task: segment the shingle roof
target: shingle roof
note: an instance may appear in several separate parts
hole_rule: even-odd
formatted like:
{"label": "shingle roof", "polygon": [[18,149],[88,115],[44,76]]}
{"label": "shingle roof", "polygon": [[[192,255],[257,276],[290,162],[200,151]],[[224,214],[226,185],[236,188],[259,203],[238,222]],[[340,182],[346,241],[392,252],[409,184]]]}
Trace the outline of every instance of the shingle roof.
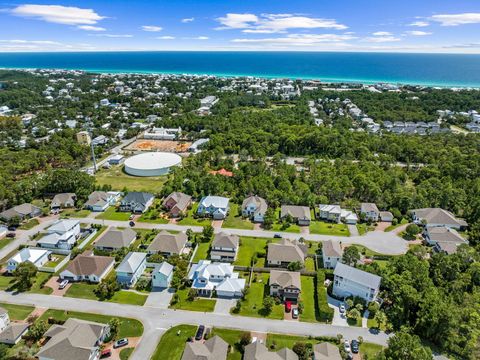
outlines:
{"label": "shingle roof", "polygon": [[216,234],[213,241],[212,246],[213,247],[231,248],[235,248],[239,245],[239,239],[238,235],[228,234],[224,232],[219,232],[221,233]]}
{"label": "shingle roof", "polygon": [[12,323],[6,327],[0,334],[0,343],[12,344],[16,342],[19,337],[23,335],[25,331],[31,326],[27,323]]}
{"label": "shingle roof", "polygon": [[343,251],[340,245],[337,241],[328,240],[323,243],[322,250],[323,254],[328,257],[340,257],[343,255]]}
{"label": "shingle roof", "polygon": [[281,208],[281,218],[285,217],[289,215],[294,218],[306,219],[310,220],[311,219],[311,215],[309,207],[304,206],[286,205],[282,205]]}
{"label": "shingle roof", "polygon": [[270,275],[269,284],[271,285],[275,284],[281,286],[282,288],[289,287],[293,287],[301,289],[301,278],[299,272],[295,272],[276,270],[271,270]]}
{"label": "shingle roof", "polygon": [[94,275],[98,276],[102,275],[109,266],[114,262],[114,258],[105,256],[95,256],[83,255],[79,255],[72,261],[71,261],[65,270],[68,271],[77,276],[81,276]]}
{"label": "shingle roof", "polygon": [[108,196],[107,192],[101,191],[94,191],[88,196],[88,200],[86,201],[84,205],[87,206],[93,206],[97,205],[99,206],[103,206],[107,203],[108,199]]}
{"label": "shingle roof", "polygon": [[272,243],[268,244],[267,260],[270,261],[294,262],[298,261],[303,263],[304,261],[306,251],[302,247],[297,244],[286,239],[282,239],[279,243]]}
{"label": "shingle roof", "polygon": [[446,210],[439,208],[423,208],[419,209],[412,210],[415,214],[420,220],[424,220],[429,224],[440,224],[445,225],[462,227],[463,226],[467,226],[467,224],[464,220],[456,218],[452,213]]}
{"label": "shingle roof", "polygon": [[466,243],[465,239],[455,230],[442,226],[434,227],[428,228],[428,234],[431,241],[440,242],[464,243]]}
{"label": "shingle roof", "polygon": [[163,202],[164,206],[169,200],[174,200],[176,204],[174,205],[181,211],[185,211],[191,202],[192,197],[188,195],[181,192],[172,192]]}
{"label": "shingle roof", "polygon": [[116,228],[111,228],[100,237],[95,243],[95,247],[99,247],[119,249],[120,248],[129,246],[135,241],[137,234],[133,229],[127,228],[120,230]]}
{"label": "shingle roof", "polygon": [[379,213],[379,211],[377,205],[374,203],[361,203],[361,211],[362,213],[367,212],[374,212]]}
{"label": "shingle roof", "polygon": [[203,343],[199,342],[188,342],[185,347],[182,357],[182,360],[225,360],[227,356],[228,347],[229,345],[223,339],[218,336],[214,336]]}
{"label": "shingle roof", "polygon": [[242,203],[242,210],[246,210],[245,209],[249,204],[254,203],[256,207],[256,212],[263,213],[265,213],[268,207],[268,206],[265,200],[261,197],[254,195],[256,196],[250,196],[244,199]]}
{"label": "shingle roof", "polygon": [[349,280],[368,287],[374,289],[380,287],[381,277],[355,268],[338,262],[335,268],[334,273],[335,276],[339,276],[345,278]]}
{"label": "shingle roof", "polygon": [[187,235],[182,232],[176,234],[172,234],[164,230],[162,230],[154,239],[150,245],[148,246],[147,251],[152,252],[161,252],[179,254],[185,246],[188,239]]}
{"label": "shingle roof", "polygon": [[313,349],[314,351],[314,356],[315,360],[342,360],[339,349],[338,347],[332,344],[327,342],[322,342],[324,343],[315,344]]}
{"label": "shingle roof", "polygon": [[265,345],[257,341],[246,346],[245,348],[243,360],[298,360],[298,356],[291,350],[286,348],[282,349],[277,352],[269,352]]}
{"label": "shingle roof", "polygon": [[155,266],[154,273],[160,273],[166,276],[169,276],[171,272],[172,272],[174,267],[172,265],[167,262],[162,262],[162,263]]}

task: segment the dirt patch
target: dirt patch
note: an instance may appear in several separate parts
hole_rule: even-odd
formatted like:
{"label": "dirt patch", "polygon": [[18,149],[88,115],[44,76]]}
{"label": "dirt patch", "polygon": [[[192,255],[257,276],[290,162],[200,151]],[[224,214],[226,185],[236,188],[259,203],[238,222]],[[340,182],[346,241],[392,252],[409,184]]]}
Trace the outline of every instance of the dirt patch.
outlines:
{"label": "dirt patch", "polygon": [[161,151],[168,152],[183,153],[187,152],[192,143],[183,141],[157,140],[140,139],[135,141],[131,144],[125,148],[125,150],[136,151]]}

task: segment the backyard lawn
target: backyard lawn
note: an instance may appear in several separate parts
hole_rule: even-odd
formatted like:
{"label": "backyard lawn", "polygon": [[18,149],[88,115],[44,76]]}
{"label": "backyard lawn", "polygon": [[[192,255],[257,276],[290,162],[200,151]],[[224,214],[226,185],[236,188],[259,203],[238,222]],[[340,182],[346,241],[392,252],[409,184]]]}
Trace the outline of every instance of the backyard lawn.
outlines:
{"label": "backyard lawn", "polygon": [[[234,263],[235,265],[244,266],[250,266],[252,257],[256,253],[266,253],[267,239],[262,238],[246,237],[241,237],[239,249],[236,260]],[[263,267],[265,264],[265,257],[259,257],[255,265],[257,267]]]}
{"label": "backyard lawn", "polygon": [[110,169],[101,169],[95,174],[96,184],[101,186],[106,185],[110,185],[113,190],[121,191],[126,188],[129,191],[143,191],[150,192],[154,194],[160,192],[164,183],[168,180],[168,176],[148,177],[141,177],[131,176],[125,173],[122,166],[115,166]]}
{"label": "backyard lawn", "polygon": [[264,296],[268,296],[268,285],[269,273],[258,273],[256,282],[252,281],[248,292],[241,301],[241,307],[238,315],[257,317],[264,317],[272,319],[284,319],[284,307],[282,304],[274,305],[271,313],[267,315],[264,310],[263,303]]}
{"label": "backyard lawn", "polygon": [[1,307],[8,311],[9,316],[11,320],[14,320],[21,321],[26,319],[34,309],[34,307],[32,306],[17,305],[15,304],[0,303],[0,307]]}
{"label": "backyard lawn", "polygon": [[204,298],[200,297],[197,298],[192,301],[188,301],[187,296],[188,298],[189,287],[184,289],[178,290],[176,292],[179,296],[179,302],[170,305],[170,308],[194,311],[209,312],[213,312],[215,307],[216,301],[215,299]]}
{"label": "backyard lawn", "polygon": [[38,225],[39,225],[39,223],[38,219],[34,218],[33,218],[22,224],[21,225],[19,228],[19,229],[24,230],[29,230]]}
{"label": "backyard lawn", "polygon": [[241,229],[252,230],[254,227],[253,223],[247,219],[245,219],[241,216],[239,214],[239,205],[237,204],[233,204],[233,202],[230,206],[229,214],[222,224],[222,228],[232,228]]}
{"label": "backyard lawn", "polygon": [[55,259],[47,262],[43,265],[45,267],[54,268],[63,261],[66,257],[65,255],[56,254],[52,254],[52,259]]}
{"label": "backyard lawn", "polygon": [[315,262],[314,258],[309,257],[305,259],[305,270],[311,271],[315,271]]}
{"label": "backyard lawn", "polygon": [[[113,317],[105,315],[96,314],[92,313],[87,313],[67,311],[53,309],[49,309],[38,319],[43,320],[47,320],[51,317],[57,320],[65,321],[69,318],[77,318],[82,320],[91,321],[99,323],[108,323]],[[117,338],[130,337],[140,337],[143,332],[143,326],[141,322],[135,319],[119,317],[120,323],[119,330]]]}
{"label": "backyard lawn", "polygon": [[128,221],[131,214],[128,212],[119,212],[115,207],[111,206],[103,212],[99,214],[96,218],[97,219],[107,220],[124,221]]}
{"label": "backyard lawn", "polygon": [[302,313],[300,316],[300,321],[311,322],[316,322],[315,305],[315,288],[314,277],[308,276],[301,276],[301,301],[303,302],[304,308]]}
{"label": "backyard lawn", "polygon": [[196,331],[197,327],[192,325],[180,325],[169,329],[161,338],[160,342],[158,344],[156,350],[151,359],[152,360],[180,360],[182,356],[184,349],[186,341],[190,338],[194,336]]}
{"label": "backyard lawn", "polygon": [[200,243],[196,246],[198,247],[196,251],[195,255],[192,261],[193,263],[197,263],[201,260],[206,259],[208,259],[208,253],[211,243],[212,242],[208,242],[206,243]]}
{"label": "backyard lawn", "polygon": [[350,236],[350,233],[348,229],[347,225],[343,224],[331,223],[320,221],[312,221],[310,224],[310,233],[315,234],[329,235],[338,236]]}
{"label": "backyard lawn", "polygon": [[213,328],[211,335],[213,336],[217,335],[227,342],[231,347],[231,352],[227,356],[227,360],[242,360],[242,354],[239,347],[239,343],[241,336],[243,333],[242,331],[236,330],[217,328]]}
{"label": "backyard lawn", "polygon": [[67,218],[71,217],[76,218],[86,218],[91,212],[90,210],[82,209],[83,210],[70,209],[66,209],[62,211],[60,215],[60,218]]}

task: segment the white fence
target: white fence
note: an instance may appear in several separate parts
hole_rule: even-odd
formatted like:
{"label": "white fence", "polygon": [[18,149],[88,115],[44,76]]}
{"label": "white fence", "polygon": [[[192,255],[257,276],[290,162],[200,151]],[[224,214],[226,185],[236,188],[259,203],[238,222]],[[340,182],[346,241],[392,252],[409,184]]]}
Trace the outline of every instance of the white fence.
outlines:
{"label": "white fence", "polygon": [[[69,254],[59,263],[54,267],[42,266],[38,268],[39,271],[51,273],[55,273],[60,270],[63,266],[67,264],[70,259],[70,254]],[[50,256],[55,257],[54,253]]]}

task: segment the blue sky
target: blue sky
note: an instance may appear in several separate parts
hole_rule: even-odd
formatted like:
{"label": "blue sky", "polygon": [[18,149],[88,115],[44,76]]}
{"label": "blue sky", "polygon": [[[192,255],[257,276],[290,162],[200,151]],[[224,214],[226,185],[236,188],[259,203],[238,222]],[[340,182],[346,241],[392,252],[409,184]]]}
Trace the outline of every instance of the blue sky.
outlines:
{"label": "blue sky", "polygon": [[480,53],[480,0],[339,0],[333,1],[313,0],[159,0],[61,1],[57,2],[32,0],[32,2],[6,2],[0,4],[0,52],[15,51],[184,50],[254,50],[309,51],[376,51]]}

